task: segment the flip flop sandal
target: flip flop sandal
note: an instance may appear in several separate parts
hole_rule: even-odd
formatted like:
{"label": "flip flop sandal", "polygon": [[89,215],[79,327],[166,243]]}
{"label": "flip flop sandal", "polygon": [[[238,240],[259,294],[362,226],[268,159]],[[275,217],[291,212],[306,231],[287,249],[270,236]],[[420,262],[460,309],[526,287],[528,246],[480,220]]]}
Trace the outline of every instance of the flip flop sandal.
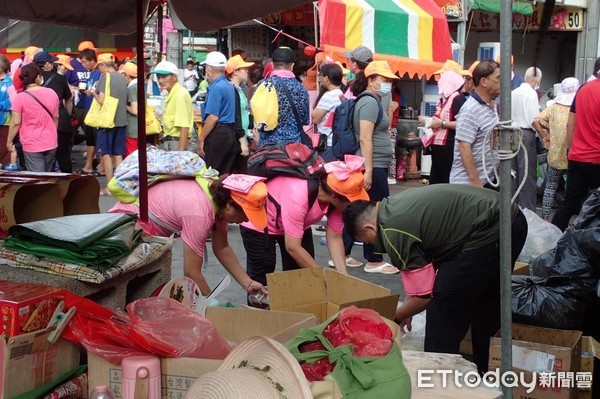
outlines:
{"label": "flip flop sandal", "polygon": [[[363,265],[363,263],[351,257],[347,257],[345,262],[347,267],[353,268],[362,267]],[[328,262],[328,266],[331,267],[335,267],[333,260],[329,260]]]}
{"label": "flip flop sandal", "polygon": [[386,262],[381,265],[376,267],[368,267],[366,266],[362,269],[367,273],[377,273],[389,275],[396,274],[400,272],[400,270],[388,263]]}

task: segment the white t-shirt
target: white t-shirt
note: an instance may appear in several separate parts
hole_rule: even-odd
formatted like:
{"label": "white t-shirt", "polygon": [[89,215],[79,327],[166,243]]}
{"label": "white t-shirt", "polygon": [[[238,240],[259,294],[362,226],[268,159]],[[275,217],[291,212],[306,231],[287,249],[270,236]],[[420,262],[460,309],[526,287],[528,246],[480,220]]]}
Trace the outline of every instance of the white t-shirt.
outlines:
{"label": "white t-shirt", "polygon": [[184,88],[188,91],[193,91],[197,88],[198,84],[196,80],[197,79],[199,79],[199,77],[196,70],[192,69],[191,71],[186,68],[183,71],[184,80],[183,84]]}
{"label": "white t-shirt", "polygon": [[327,142],[327,146],[332,146],[332,114],[335,109],[341,104],[340,96],[343,96],[343,92],[339,89],[335,89],[324,93],[320,100],[315,108],[318,109],[326,110],[327,112],[321,121],[317,125],[317,132],[328,135]]}

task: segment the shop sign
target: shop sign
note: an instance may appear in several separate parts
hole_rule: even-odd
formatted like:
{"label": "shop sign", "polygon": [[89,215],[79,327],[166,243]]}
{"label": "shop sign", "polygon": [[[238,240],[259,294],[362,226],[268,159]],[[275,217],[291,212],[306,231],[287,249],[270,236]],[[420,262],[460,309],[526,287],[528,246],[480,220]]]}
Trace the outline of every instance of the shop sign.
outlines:
{"label": "shop sign", "polygon": [[314,24],[314,9],[312,4],[306,4],[291,9],[267,15],[262,18],[262,22],[273,25],[310,25]]}
{"label": "shop sign", "polygon": [[[584,24],[584,18],[583,9],[570,7],[555,7],[548,29],[551,31],[579,31],[583,30]],[[543,10],[544,5],[538,3],[535,8],[531,16],[527,16],[519,14],[513,14],[512,19],[512,24],[513,30],[521,30],[536,31],[540,29]],[[478,30],[490,30],[494,31],[499,30],[500,24],[500,15],[495,13],[490,13],[479,10],[471,12],[471,29]]]}
{"label": "shop sign", "polygon": [[437,4],[446,17],[449,22],[456,21],[464,21],[465,17],[464,8],[465,10],[464,0],[435,0]]}

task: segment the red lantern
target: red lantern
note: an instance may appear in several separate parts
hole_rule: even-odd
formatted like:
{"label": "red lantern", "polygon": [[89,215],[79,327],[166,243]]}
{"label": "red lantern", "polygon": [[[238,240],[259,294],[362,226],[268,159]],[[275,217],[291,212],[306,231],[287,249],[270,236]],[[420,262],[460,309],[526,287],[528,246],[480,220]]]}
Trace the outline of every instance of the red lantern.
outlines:
{"label": "red lantern", "polygon": [[304,48],[304,54],[309,57],[314,57],[317,51],[315,47],[310,45]]}

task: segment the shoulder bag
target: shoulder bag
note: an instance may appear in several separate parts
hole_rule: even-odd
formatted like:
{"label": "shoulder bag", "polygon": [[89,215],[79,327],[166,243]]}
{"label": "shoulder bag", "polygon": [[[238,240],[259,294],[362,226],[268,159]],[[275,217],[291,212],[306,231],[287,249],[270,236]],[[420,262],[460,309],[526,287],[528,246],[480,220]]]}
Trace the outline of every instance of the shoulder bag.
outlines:
{"label": "shoulder bag", "polygon": [[110,71],[106,75],[105,94],[103,104],[100,104],[94,97],[90,108],[84,120],[84,122],[87,126],[101,128],[106,128],[110,129],[115,127],[114,121],[119,101],[118,99],[110,96]]}

